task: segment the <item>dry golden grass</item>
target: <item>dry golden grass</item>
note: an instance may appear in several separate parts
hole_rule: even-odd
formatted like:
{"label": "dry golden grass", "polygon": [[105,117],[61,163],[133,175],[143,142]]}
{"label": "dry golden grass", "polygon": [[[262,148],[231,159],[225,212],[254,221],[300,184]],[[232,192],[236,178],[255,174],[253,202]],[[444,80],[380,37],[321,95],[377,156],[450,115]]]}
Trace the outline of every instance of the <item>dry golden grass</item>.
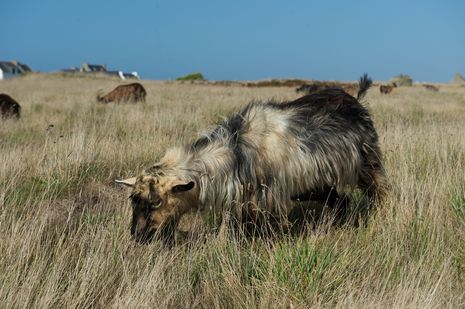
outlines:
{"label": "dry golden grass", "polygon": [[57,75],[30,75],[20,79],[0,82],[0,92],[8,93],[23,106],[21,121],[0,121],[0,304],[1,308],[54,307],[177,308],[181,307],[226,308],[276,307],[301,308],[315,307],[394,308],[457,308],[465,305],[465,88],[442,86],[439,92],[430,92],[421,87],[397,88],[389,95],[380,95],[377,87],[370,90],[367,100],[379,133],[392,189],[390,196],[375,215],[362,227],[328,228],[323,225],[302,237],[286,236],[278,240],[249,239],[244,242],[231,237],[213,236],[190,247],[182,246],[166,251],[157,241],[147,246],[134,245],[129,236],[130,211],[127,201],[127,190],[113,185],[114,178],[130,176],[157,160],[168,146],[188,142],[223,116],[252,100],[292,99],[297,96],[292,88],[243,88],[142,81],[148,92],[147,103],[135,105],[97,105],[94,98],[98,89],[110,90],[121,82],[103,78],[64,77]]}

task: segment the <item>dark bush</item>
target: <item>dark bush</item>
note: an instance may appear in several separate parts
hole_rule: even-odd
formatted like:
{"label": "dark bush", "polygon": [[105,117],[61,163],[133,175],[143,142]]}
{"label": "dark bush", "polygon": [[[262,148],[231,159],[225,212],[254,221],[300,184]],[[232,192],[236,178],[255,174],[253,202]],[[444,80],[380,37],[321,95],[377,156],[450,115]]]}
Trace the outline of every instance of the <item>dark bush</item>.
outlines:
{"label": "dark bush", "polygon": [[193,73],[186,75],[182,77],[177,78],[176,80],[181,81],[204,81],[206,80],[203,75],[199,72],[194,72],[196,73]]}
{"label": "dark bush", "polygon": [[396,84],[398,87],[405,86],[412,86],[413,82],[413,80],[409,75],[403,74],[399,74],[391,79],[391,82]]}

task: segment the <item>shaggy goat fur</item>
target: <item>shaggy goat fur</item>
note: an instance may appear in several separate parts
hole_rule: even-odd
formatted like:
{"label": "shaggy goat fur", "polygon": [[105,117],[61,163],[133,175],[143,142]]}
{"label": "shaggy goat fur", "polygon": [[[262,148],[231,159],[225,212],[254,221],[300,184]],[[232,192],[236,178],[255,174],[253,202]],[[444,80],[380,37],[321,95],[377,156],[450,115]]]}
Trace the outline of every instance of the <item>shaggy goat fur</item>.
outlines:
{"label": "shaggy goat fur", "polygon": [[146,91],[144,87],[139,83],[131,83],[133,84],[122,85],[118,86],[113,90],[109,93],[103,96],[97,95],[97,101],[102,103],[117,102],[136,102],[140,101],[144,102],[146,97]]}
{"label": "shaggy goat fur", "polygon": [[8,118],[13,117],[17,119],[21,118],[20,117],[21,108],[18,102],[17,102],[12,98],[8,95],[4,94],[0,94],[0,116],[3,118]]}
{"label": "shaggy goat fur", "polygon": [[[325,89],[287,103],[252,103],[188,146],[169,149],[161,161],[146,171],[144,175],[138,178],[139,189],[134,189],[133,194],[143,194],[146,182],[152,182],[154,191],[158,202],[163,196],[166,181],[176,179],[177,183],[189,184],[190,195],[176,204],[185,211],[194,208],[220,215],[225,212],[229,212],[240,221],[245,217],[256,219],[264,215],[285,220],[294,206],[290,198],[312,192],[324,192],[329,187],[335,187],[339,193],[348,187],[353,188],[358,187],[366,191],[370,198],[377,200],[383,196],[387,188],[381,154],[378,144],[378,137],[368,112],[356,99],[340,89]],[[372,81],[365,76],[360,80],[358,98],[362,98]]]}

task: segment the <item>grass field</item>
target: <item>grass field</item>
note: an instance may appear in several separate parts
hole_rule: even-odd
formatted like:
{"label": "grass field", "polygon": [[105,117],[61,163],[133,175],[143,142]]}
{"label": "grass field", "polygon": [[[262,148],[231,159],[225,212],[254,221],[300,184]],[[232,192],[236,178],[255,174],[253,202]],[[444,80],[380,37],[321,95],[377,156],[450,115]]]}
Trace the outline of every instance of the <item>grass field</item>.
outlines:
{"label": "grass field", "polygon": [[214,308],[306,308],[310,307],[397,308],[457,308],[465,306],[465,88],[442,85],[439,92],[430,92],[419,86],[397,88],[389,95],[381,95],[376,87],[368,91],[367,102],[378,131],[392,189],[388,198],[366,225],[359,227],[328,228],[324,224],[301,237],[285,236],[278,240],[249,239],[245,242],[222,235],[202,241],[191,247],[180,246],[168,251],[156,242],[146,246],[136,245],[129,236],[130,214],[127,189],[116,186],[113,179],[131,176],[159,159],[167,147],[192,141],[198,133],[210,127],[223,116],[253,100],[286,100],[298,97],[293,88],[246,88],[143,81],[148,93],[146,104],[133,105],[95,104],[96,91],[113,89],[120,81],[102,78],[65,77],[56,75],[30,75],[23,78],[0,82],[0,93],[8,93],[22,105],[21,121],[0,121],[0,308],[108,308]]}

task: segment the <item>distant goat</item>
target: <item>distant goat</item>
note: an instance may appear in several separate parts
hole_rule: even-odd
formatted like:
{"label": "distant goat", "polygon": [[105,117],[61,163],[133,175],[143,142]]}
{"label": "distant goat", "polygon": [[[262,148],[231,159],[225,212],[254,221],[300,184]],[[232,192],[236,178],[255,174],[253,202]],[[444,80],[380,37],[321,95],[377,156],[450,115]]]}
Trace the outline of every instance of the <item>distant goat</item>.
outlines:
{"label": "distant goat", "polygon": [[18,102],[17,102],[7,94],[0,94],[0,116],[3,118],[14,118],[19,119],[20,117],[21,108]]}
{"label": "distant goat", "polygon": [[429,84],[423,84],[423,87],[428,90],[436,92],[439,91],[439,87]]}
{"label": "distant goat", "polygon": [[388,94],[396,87],[398,86],[394,83],[391,85],[380,85],[380,89],[379,87],[381,93],[384,94]]}
{"label": "distant goat", "polygon": [[139,83],[131,83],[133,84],[121,85],[119,86],[109,93],[103,96],[97,95],[97,101],[102,103],[117,102],[133,102],[133,103],[141,101],[144,102],[146,97],[146,91],[143,86]]}

